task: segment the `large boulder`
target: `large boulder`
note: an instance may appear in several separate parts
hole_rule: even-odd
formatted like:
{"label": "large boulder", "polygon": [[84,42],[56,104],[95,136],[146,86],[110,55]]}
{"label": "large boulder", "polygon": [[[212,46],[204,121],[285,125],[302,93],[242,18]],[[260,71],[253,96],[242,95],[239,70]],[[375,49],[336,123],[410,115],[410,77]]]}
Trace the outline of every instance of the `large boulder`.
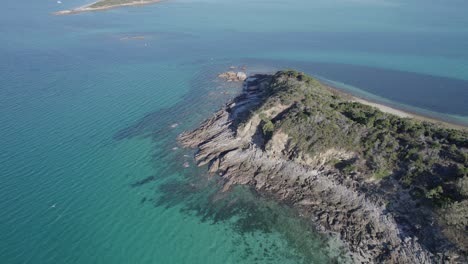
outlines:
{"label": "large boulder", "polygon": [[228,71],[218,75],[218,77],[223,79],[227,81],[228,82],[242,82],[246,80],[247,78],[247,76],[245,72],[237,72],[237,73],[233,71]]}

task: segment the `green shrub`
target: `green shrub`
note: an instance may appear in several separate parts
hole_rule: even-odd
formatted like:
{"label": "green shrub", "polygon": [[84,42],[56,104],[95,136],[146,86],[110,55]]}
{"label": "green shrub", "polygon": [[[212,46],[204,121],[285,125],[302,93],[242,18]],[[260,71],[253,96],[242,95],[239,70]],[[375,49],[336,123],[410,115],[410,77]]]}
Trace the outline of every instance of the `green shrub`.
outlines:
{"label": "green shrub", "polygon": [[263,134],[266,135],[267,135],[273,132],[275,127],[271,120],[267,120],[269,121],[265,122],[263,126],[262,125]]}
{"label": "green shrub", "polygon": [[427,192],[426,193],[426,198],[431,199],[438,199],[440,198],[442,193],[443,193],[443,189],[442,186],[438,186],[432,189]]}
{"label": "green shrub", "polygon": [[374,178],[379,180],[384,178],[385,177],[390,175],[390,172],[386,169],[381,169],[377,171],[376,171],[373,176]]}
{"label": "green shrub", "polygon": [[356,169],[357,168],[353,165],[351,164],[349,164],[345,166],[342,170],[344,173],[349,174],[355,171]]}

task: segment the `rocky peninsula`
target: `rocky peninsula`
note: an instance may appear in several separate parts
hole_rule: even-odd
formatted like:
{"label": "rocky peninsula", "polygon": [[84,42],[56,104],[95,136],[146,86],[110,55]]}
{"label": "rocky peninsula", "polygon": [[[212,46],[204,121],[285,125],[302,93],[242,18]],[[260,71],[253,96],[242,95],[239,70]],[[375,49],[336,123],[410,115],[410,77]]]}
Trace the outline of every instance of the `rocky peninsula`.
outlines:
{"label": "rocky peninsula", "polygon": [[195,158],[199,166],[208,165],[210,173],[221,175],[225,191],[238,184],[251,186],[259,193],[274,197],[296,208],[322,231],[338,236],[349,248],[356,263],[466,263],[468,248],[468,131],[441,127],[435,124],[397,116],[383,112],[374,107],[350,100],[329,89],[313,78],[296,71],[281,71],[271,75],[254,75],[245,80],[244,91],[193,131],[180,134],[179,141],[185,147],[198,149]]}
{"label": "rocky peninsula", "polygon": [[101,0],[96,2],[80,7],[73,9],[59,11],[52,14],[57,15],[66,15],[94,11],[100,11],[118,7],[129,6],[143,5],[162,2],[166,0]]}

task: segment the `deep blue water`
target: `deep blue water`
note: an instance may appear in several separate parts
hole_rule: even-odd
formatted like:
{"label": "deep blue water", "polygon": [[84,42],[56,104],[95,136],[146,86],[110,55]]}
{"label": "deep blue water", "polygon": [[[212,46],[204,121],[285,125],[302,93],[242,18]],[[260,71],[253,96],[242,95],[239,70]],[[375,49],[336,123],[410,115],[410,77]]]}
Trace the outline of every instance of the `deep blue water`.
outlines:
{"label": "deep blue water", "polygon": [[[67,16],[51,16],[51,12],[88,3],[82,0],[56,1],[19,1],[5,0],[0,16],[0,263],[325,263],[346,260],[338,243],[319,234],[307,222],[297,218],[294,211],[240,188],[229,194],[216,193],[216,179],[208,180],[204,170],[193,167],[190,151],[174,150],[177,134],[196,125],[239,91],[240,87],[221,83],[215,76],[232,65],[247,65],[249,72],[270,72],[284,68],[296,68],[321,78],[327,79],[356,94],[412,111],[462,124],[468,124],[468,55],[468,3],[461,1],[389,1],[385,0],[279,1],[175,0],[155,5],[126,8]],[[142,41],[125,36],[146,36]],[[188,160],[192,166],[186,169],[181,165]]]}

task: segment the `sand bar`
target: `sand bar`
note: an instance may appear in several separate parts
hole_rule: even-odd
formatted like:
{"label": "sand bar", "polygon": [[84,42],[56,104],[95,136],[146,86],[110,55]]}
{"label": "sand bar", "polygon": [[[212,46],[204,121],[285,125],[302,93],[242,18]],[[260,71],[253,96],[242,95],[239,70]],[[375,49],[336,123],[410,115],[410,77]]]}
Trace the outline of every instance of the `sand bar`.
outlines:
{"label": "sand bar", "polygon": [[[127,6],[133,6],[150,4],[162,2],[167,0],[139,0],[137,1],[133,0],[129,0],[125,2],[113,4],[111,1],[107,0],[102,0],[90,4],[73,9],[59,11],[52,14],[57,15],[67,15],[85,12],[98,11],[106,10],[108,9]],[[103,3],[105,2],[110,2],[107,6],[106,4],[100,5],[96,4]]]}

